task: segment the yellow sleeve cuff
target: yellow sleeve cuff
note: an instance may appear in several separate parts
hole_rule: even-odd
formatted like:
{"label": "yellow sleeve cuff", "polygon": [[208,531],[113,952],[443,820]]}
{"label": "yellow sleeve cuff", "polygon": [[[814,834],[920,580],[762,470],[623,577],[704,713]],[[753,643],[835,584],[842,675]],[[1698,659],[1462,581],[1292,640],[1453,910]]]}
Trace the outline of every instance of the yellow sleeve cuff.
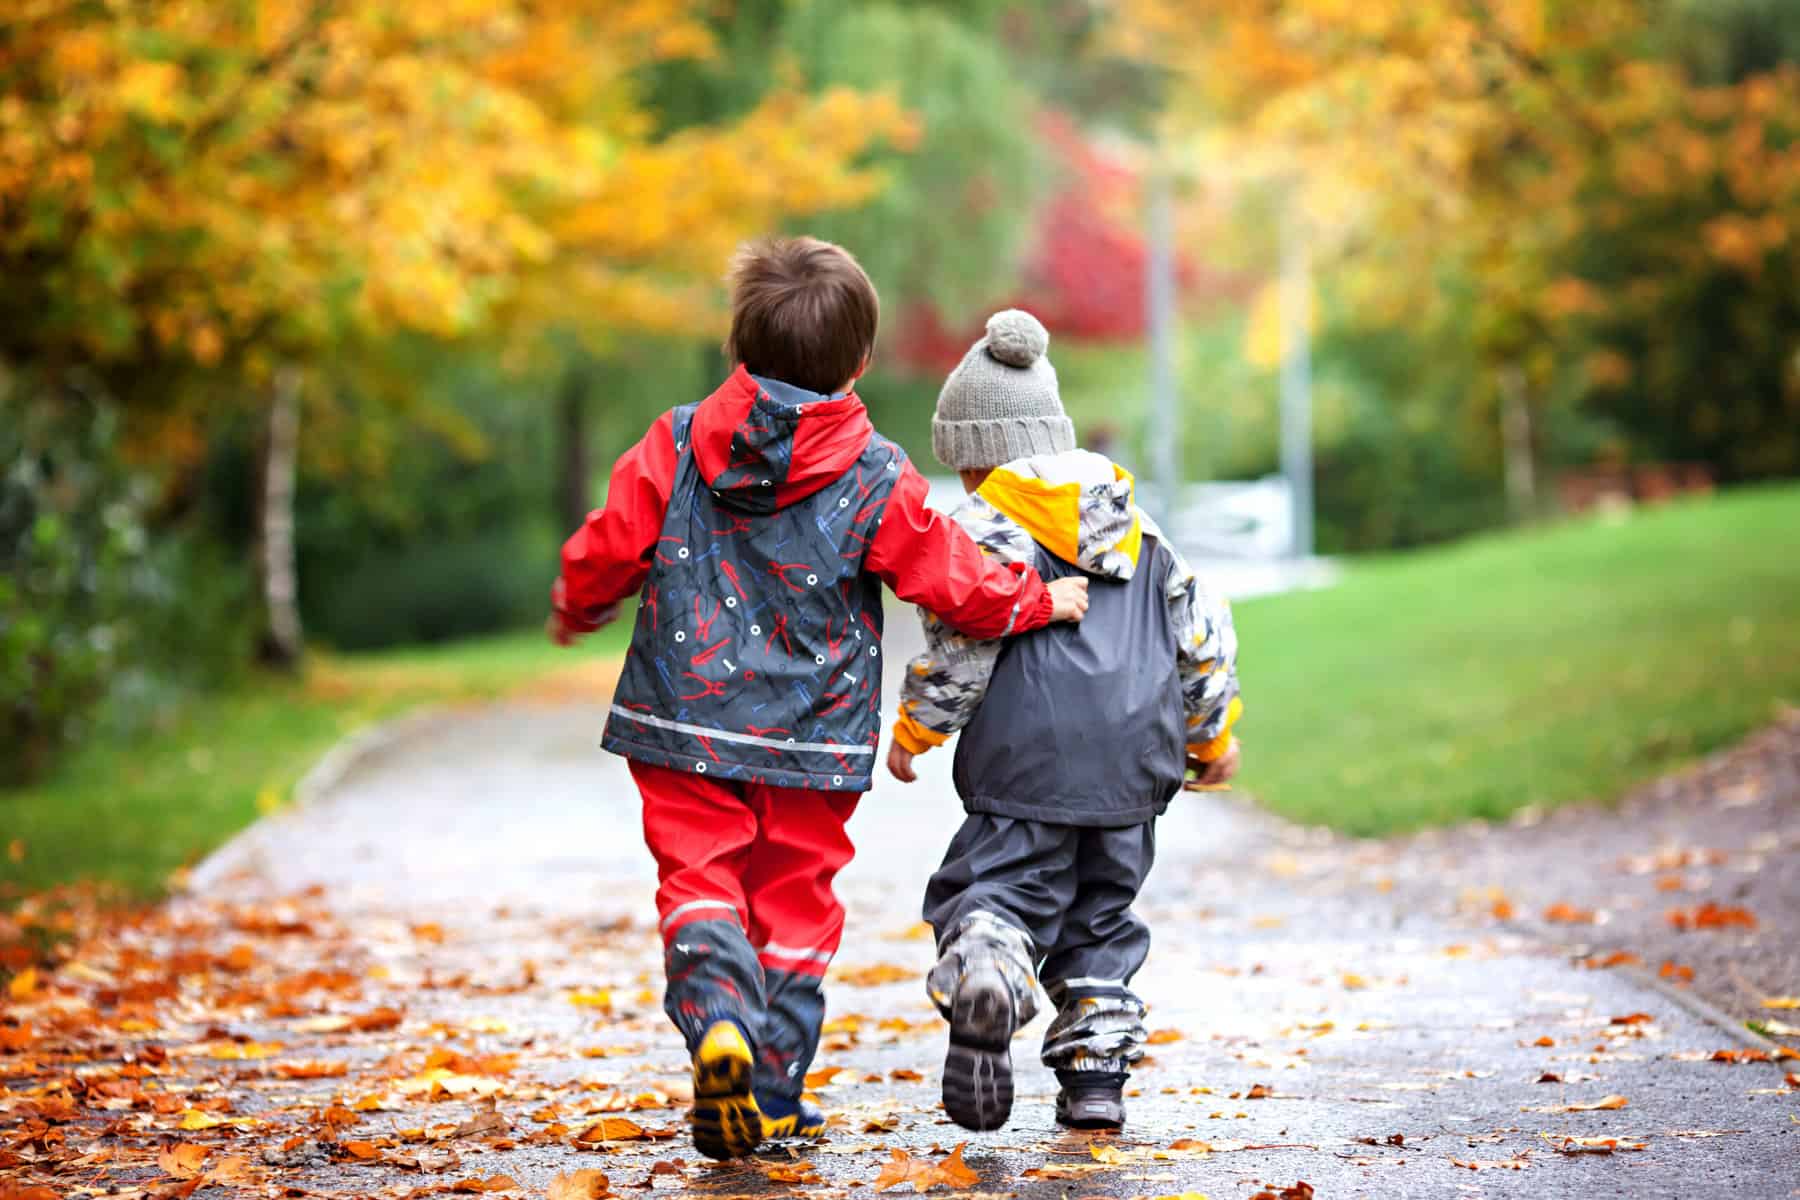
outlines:
{"label": "yellow sleeve cuff", "polygon": [[948,740],[949,735],[937,732],[918,722],[909,712],[902,710],[893,727],[892,734],[895,742],[908,752],[916,755],[924,753]]}
{"label": "yellow sleeve cuff", "polygon": [[1201,762],[1210,762],[1215,761],[1229,751],[1233,741],[1233,727],[1242,713],[1241,698],[1234,697],[1228,706],[1223,727],[1218,735],[1209,741],[1201,743],[1189,743],[1186,749],[1189,755]]}

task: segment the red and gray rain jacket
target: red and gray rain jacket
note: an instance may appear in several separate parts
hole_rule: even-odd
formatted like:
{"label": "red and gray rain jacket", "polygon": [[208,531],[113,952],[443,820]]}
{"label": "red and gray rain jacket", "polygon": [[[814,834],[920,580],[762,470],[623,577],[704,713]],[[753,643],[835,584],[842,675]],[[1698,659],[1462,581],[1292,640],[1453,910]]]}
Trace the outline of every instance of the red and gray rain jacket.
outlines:
{"label": "red and gray rain jacket", "polygon": [[1051,618],[1052,598],[1033,568],[990,561],[960,527],[924,506],[927,485],[898,446],[877,434],[855,394],[829,397],[754,377],[740,367],[710,398],[666,413],[614,467],[606,507],[595,511],[564,546],[555,606],[569,628],[597,628],[614,604],[642,589],[634,634],[602,745],[630,759],[682,770],[785,787],[867,790],[878,743],[883,584],[974,638],[994,638],[1042,627]]}

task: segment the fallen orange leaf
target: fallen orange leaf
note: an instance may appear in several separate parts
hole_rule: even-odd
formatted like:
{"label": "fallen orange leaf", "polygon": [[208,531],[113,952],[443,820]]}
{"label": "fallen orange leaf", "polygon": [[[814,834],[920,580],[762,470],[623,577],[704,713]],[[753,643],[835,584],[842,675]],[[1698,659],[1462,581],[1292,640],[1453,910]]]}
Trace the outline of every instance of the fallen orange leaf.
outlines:
{"label": "fallen orange leaf", "polygon": [[1525,1110],[1554,1114],[1561,1114],[1582,1112],[1619,1110],[1627,1107],[1629,1103],[1628,1099],[1621,1095],[1613,1094],[1591,1103],[1544,1107]]}
{"label": "fallen orange leaf", "polygon": [[1272,1192],[1267,1190],[1259,1191],[1251,1196],[1249,1200],[1313,1200],[1314,1190],[1310,1184],[1304,1181],[1299,1181],[1290,1187],[1281,1188],[1279,1192]]}
{"label": "fallen orange leaf", "polygon": [[1608,969],[1621,966],[1638,965],[1642,961],[1639,955],[1628,952],[1618,951],[1607,955],[1591,957],[1581,960],[1581,965],[1590,969]]}
{"label": "fallen orange leaf", "polygon": [[166,1175],[179,1180],[195,1179],[202,1173],[205,1160],[210,1153],[210,1147],[186,1143],[179,1143],[164,1147],[157,1155],[157,1165]]}
{"label": "fallen orange leaf", "polygon": [[1168,1028],[1153,1031],[1148,1035],[1147,1042],[1153,1045],[1170,1044],[1183,1040],[1185,1036],[1180,1030]]}
{"label": "fallen orange leaf", "polygon": [[923,1193],[938,1185],[953,1189],[967,1189],[979,1182],[979,1176],[963,1162],[965,1144],[960,1144],[948,1155],[936,1163],[914,1158],[904,1150],[892,1149],[890,1161],[884,1164],[872,1186],[879,1192],[900,1184],[910,1184],[916,1192]]}
{"label": "fallen orange leaf", "polygon": [[602,1117],[575,1135],[575,1140],[584,1143],[643,1140],[652,1136],[649,1130],[634,1121],[624,1117]]}
{"label": "fallen orange leaf", "polygon": [[1505,1160],[1461,1160],[1453,1158],[1449,1160],[1452,1166],[1477,1171],[1488,1169],[1499,1169],[1522,1170],[1529,1168],[1529,1160],[1522,1157],[1515,1157]]}
{"label": "fallen orange leaf", "polygon": [[239,973],[247,971],[255,965],[257,957],[254,947],[246,943],[240,943],[218,961],[220,966],[226,970]]}
{"label": "fallen orange leaf", "polygon": [[1596,924],[1597,918],[1594,910],[1577,908],[1567,903],[1559,902],[1546,909],[1542,917],[1546,922],[1574,924]]}
{"label": "fallen orange leaf", "polygon": [[1746,909],[1739,907],[1721,907],[1709,901],[1691,910],[1677,909],[1670,910],[1665,916],[1666,923],[1681,931],[1738,927],[1752,929],[1757,927],[1757,918]]}
{"label": "fallen orange leaf", "polygon": [[1800,997],[1794,996],[1777,996],[1765,998],[1761,1002],[1761,1006],[1768,1009],[1777,1010],[1800,1010]]}
{"label": "fallen orange leaf", "polygon": [[606,1175],[597,1169],[584,1169],[558,1175],[551,1180],[546,1195],[546,1200],[599,1200],[609,1194],[610,1184]]}
{"label": "fallen orange leaf", "polygon": [[1648,1143],[1631,1141],[1610,1137],[1580,1137],[1539,1134],[1559,1152],[1567,1155],[1586,1154],[1599,1154],[1608,1155],[1618,1151],[1642,1151],[1648,1149]]}
{"label": "fallen orange leaf", "polygon": [[274,1071],[277,1076],[288,1079],[310,1079],[342,1077],[348,1073],[348,1063],[343,1061],[301,1061],[275,1064]]}

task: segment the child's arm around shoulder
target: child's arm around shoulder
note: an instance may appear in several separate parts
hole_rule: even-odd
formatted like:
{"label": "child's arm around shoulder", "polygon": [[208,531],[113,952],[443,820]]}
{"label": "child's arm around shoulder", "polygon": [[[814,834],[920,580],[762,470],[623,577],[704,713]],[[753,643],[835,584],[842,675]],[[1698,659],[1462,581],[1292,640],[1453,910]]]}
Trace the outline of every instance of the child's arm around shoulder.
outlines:
{"label": "child's arm around shoulder", "polygon": [[[931,611],[919,609],[928,648],[908,664],[900,688],[900,712],[893,729],[888,765],[891,774],[905,783],[913,781],[912,758],[944,743],[970,721],[984,698],[1003,642],[1000,638],[974,638],[958,633]],[[954,520],[994,563],[1023,565],[1035,559],[1036,547],[1028,533],[977,494],[970,497],[953,512]]]}
{"label": "child's arm around shoulder", "polygon": [[1177,661],[1187,726],[1186,755],[1204,784],[1223,784],[1235,773],[1240,753],[1232,730],[1242,711],[1237,673],[1237,639],[1228,601],[1210,594],[1180,554],[1157,534],[1170,558],[1165,589],[1177,646]]}
{"label": "child's arm around shoulder", "polygon": [[611,474],[605,507],[593,511],[563,546],[561,573],[552,590],[551,638],[566,645],[576,636],[596,630],[616,617],[618,603],[640,589],[647,578],[674,482],[678,457],[674,441],[672,411],[656,420],[641,440],[617,459]]}
{"label": "child's arm around shoulder", "polygon": [[1075,579],[1056,589],[1049,588],[1027,562],[1002,563],[987,556],[957,523],[924,506],[928,485],[910,462],[904,464],[868,549],[864,564],[903,600],[925,608],[962,633],[979,638],[991,638],[1038,629],[1054,620],[1078,620],[1086,607],[1085,579]]}

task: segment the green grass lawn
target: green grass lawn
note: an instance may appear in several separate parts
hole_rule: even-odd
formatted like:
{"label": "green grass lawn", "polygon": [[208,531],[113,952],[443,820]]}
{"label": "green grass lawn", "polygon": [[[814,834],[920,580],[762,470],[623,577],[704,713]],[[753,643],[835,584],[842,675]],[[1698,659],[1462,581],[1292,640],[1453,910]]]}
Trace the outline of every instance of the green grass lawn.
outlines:
{"label": "green grass lawn", "polygon": [[537,631],[481,638],[445,645],[348,656],[314,655],[302,679],[260,676],[221,694],[195,697],[169,712],[148,736],[129,742],[97,742],[70,754],[47,779],[27,789],[0,792],[0,849],[18,848],[0,859],[0,899],[77,879],[114,882],[133,895],[154,895],[177,868],[202,856],[265,810],[283,803],[306,770],[338,739],[374,721],[423,705],[462,703],[533,688],[560,694],[608,693],[612,670],[629,637],[628,616],[574,650],[558,649]]}
{"label": "green grass lawn", "polygon": [[1334,589],[1248,601],[1236,607],[1245,698],[1243,787],[1281,814],[1359,834],[1376,834],[1589,799],[1614,800],[1631,785],[1735,740],[1772,718],[1778,705],[1800,703],[1800,487],[1745,489],[1614,519],[1594,518],[1468,541],[1446,548],[1355,562]]}

